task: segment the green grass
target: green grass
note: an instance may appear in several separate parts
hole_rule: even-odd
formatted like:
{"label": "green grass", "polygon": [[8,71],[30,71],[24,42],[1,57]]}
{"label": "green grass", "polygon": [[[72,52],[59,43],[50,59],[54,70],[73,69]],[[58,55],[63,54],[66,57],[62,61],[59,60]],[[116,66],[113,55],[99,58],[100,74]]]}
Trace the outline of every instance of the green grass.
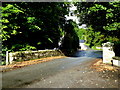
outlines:
{"label": "green grass", "polygon": [[[92,48],[90,49],[97,50],[103,50],[101,49],[97,49],[96,46],[92,46]],[[85,45],[90,46],[90,44],[85,43]]]}
{"label": "green grass", "polygon": [[85,45],[90,46],[90,44],[85,43]]}
{"label": "green grass", "polygon": [[96,46],[92,46],[92,49],[95,50],[103,50],[101,49],[97,49]]}

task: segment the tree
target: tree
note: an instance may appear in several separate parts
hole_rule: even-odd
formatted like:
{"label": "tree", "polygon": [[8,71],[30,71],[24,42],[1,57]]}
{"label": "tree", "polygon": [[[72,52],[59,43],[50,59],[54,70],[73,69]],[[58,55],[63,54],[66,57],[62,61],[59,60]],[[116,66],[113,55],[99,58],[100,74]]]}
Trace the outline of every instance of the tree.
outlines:
{"label": "tree", "polygon": [[58,47],[58,42],[61,36],[61,34],[63,31],[64,26],[65,22],[65,18],[64,16],[69,13],[68,12],[67,5],[68,7],[69,3],[63,3],[65,2],[58,3],[44,2],[24,2],[14,3],[16,2],[10,3],[4,2],[2,7],[2,33],[1,35],[3,43],[3,49],[13,51],[22,50],[41,49],[46,49],[44,48],[51,49],[57,47]]}
{"label": "tree", "polygon": [[79,38],[76,32],[75,33],[75,29],[76,27],[75,22],[71,21],[73,20],[68,20],[65,25],[65,28],[64,29],[66,33],[65,32],[65,36],[62,42],[62,47],[60,48],[64,53],[65,55],[69,56],[73,55],[73,54],[79,47]]}
{"label": "tree", "polygon": [[[92,30],[93,32],[92,33],[95,34],[95,33],[98,34],[98,35],[95,36],[95,35],[91,35],[95,37],[92,37],[92,39],[90,40],[91,43],[93,43],[94,46],[95,44],[99,44],[98,40],[101,40],[101,36],[105,39],[103,41],[102,40],[100,44],[103,42],[110,41],[110,42],[120,41],[120,35],[119,34],[120,34],[120,17],[119,17],[120,16],[120,1],[117,2],[78,2],[78,3],[76,3],[77,8],[79,13],[79,17],[80,17],[80,24],[86,24],[87,25],[87,27],[89,27],[92,28],[93,30]],[[95,38],[97,36],[98,40],[96,40],[96,38]],[[101,35],[100,38],[99,35]],[[90,34],[90,33],[89,34]],[[96,42],[95,41],[96,41]]]}

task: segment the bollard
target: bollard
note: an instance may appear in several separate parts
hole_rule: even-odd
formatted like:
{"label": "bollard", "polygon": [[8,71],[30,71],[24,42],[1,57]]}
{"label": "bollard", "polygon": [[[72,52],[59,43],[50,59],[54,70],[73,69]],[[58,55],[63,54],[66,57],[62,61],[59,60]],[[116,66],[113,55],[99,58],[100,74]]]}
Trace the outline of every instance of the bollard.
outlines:
{"label": "bollard", "polygon": [[9,63],[8,59],[9,55],[8,57],[8,51],[6,51],[6,65],[10,64]]}

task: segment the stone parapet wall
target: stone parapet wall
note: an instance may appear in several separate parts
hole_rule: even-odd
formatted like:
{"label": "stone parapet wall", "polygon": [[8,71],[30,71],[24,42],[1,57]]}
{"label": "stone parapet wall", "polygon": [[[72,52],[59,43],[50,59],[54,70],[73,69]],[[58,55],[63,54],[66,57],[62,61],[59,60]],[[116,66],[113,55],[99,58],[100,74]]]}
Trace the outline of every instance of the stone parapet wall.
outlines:
{"label": "stone parapet wall", "polygon": [[14,61],[24,61],[28,60],[41,58],[44,57],[58,56],[64,56],[64,54],[59,50],[39,50],[37,51],[25,51],[13,52],[9,53],[9,62],[12,63]]}

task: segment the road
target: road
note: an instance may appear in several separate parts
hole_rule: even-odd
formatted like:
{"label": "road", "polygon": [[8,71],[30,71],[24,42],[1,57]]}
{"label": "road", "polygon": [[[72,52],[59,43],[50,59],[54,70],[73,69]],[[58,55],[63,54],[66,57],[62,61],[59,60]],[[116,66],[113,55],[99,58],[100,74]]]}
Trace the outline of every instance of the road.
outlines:
{"label": "road", "polygon": [[32,65],[14,70],[13,71],[5,72],[2,74],[3,84],[3,88],[114,88],[118,87],[118,83],[111,79],[103,78],[102,79],[102,74],[96,72],[90,68],[91,63],[93,63],[94,62],[96,58],[101,58],[102,56],[102,52],[100,51],[94,51],[89,50],[91,51],[79,51],[73,56],[75,57],[68,57],[61,59],[55,59],[55,60],[43,63]]}

